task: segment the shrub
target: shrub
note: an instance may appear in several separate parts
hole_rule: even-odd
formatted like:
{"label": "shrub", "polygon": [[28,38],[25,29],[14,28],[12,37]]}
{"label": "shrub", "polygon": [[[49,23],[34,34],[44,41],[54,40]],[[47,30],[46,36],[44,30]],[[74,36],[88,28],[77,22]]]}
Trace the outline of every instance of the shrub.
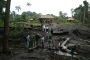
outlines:
{"label": "shrub", "polygon": [[10,35],[9,33],[10,38],[18,38],[22,36],[23,30],[22,28],[16,27],[14,30],[10,31]]}

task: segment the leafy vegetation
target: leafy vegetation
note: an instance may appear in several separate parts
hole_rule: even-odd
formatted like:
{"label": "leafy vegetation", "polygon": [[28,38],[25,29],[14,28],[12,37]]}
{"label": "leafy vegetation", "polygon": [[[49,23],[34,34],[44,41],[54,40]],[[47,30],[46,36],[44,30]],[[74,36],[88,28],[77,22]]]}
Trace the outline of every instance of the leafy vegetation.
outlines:
{"label": "leafy vegetation", "polygon": [[29,24],[27,25],[40,26],[41,25],[39,21],[38,20],[38,19],[40,15],[40,14],[35,13],[37,12],[32,12],[30,11],[24,12],[20,15],[15,13],[15,12],[14,10],[11,14],[10,19],[11,23],[10,24],[11,26],[16,27],[17,23],[19,22],[23,22]]}
{"label": "leafy vegetation", "polygon": [[0,20],[0,27],[3,27],[4,25],[4,21],[2,20]]}
{"label": "leafy vegetation", "polygon": [[0,0],[0,19],[4,18],[3,17],[3,11],[4,1],[2,0]]}
{"label": "leafy vegetation", "polygon": [[[88,5],[89,3],[87,1],[83,1],[83,5],[81,5],[75,9],[75,8],[73,12],[74,12],[74,16],[73,16],[75,19],[80,20],[80,22],[82,22],[82,23],[88,23],[89,20],[88,20]],[[83,6],[84,5],[84,6]]]}
{"label": "leafy vegetation", "polygon": [[13,38],[18,38],[22,35],[23,29],[24,28],[16,27],[14,30],[10,31],[9,37],[15,39]]}

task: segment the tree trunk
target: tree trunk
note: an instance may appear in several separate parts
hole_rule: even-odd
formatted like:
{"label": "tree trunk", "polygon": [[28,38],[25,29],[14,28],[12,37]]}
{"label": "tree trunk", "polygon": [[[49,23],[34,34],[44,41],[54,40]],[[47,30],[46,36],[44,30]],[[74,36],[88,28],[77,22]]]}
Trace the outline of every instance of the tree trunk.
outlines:
{"label": "tree trunk", "polygon": [[83,25],[85,22],[85,6],[84,8],[84,12],[83,21]]}
{"label": "tree trunk", "polygon": [[4,34],[3,47],[3,53],[7,54],[9,51],[8,45],[9,35],[9,21],[10,9],[10,4],[11,0],[7,0],[6,7],[6,9],[4,19]]}

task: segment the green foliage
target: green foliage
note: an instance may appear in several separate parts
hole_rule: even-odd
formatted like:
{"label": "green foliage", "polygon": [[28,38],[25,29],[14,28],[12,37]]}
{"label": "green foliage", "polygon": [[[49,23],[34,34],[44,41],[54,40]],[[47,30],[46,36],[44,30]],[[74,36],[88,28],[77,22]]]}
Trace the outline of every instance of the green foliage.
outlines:
{"label": "green foliage", "polygon": [[11,18],[10,17],[11,21],[10,24],[12,27],[16,27],[18,24],[16,23],[20,22],[24,22],[28,24],[29,25],[37,26],[41,26],[40,22],[37,20],[39,18],[40,14],[38,14],[35,12],[29,12],[31,11],[24,12],[20,15],[17,14],[13,11],[10,16]]}
{"label": "green foliage", "polygon": [[4,0],[0,0],[0,19],[4,18],[3,17],[3,12]]}
{"label": "green foliage", "polygon": [[4,21],[2,20],[0,20],[0,27],[3,27],[4,25]]}
{"label": "green foliage", "polygon": [[64,12],[60,11],[59,14],[60,17],[65,18],[67,15],[67,13],[62,13]]}
{"label": "green foliage", "polygon": [[67,16],[66,18],[67,13],[63,13],[61,10],[59,13],[59,16],[57,16],[56,15],[55,20],[57,20],[57,22],[65,22],[67,18]]}
{"label": "green foliage", "polygon": [[18,12],[22,9],[21,8],[20,6],[17,6],[15,7]]}
{"label": "green foliage", "polygon": [[21,27],[15,27],[15,29],[11,31],[10,32],[9,37],[12,38],[17,38],[21,36],[23,32],[23,28]]}
{"label": "green foliage", "polygon": [[31,25],[36,26],[41,26],[41,23],[39,21],[35,20],[34,20],[30,22]]}
{"label": "green foliage", "polygon": [[10,16],[11,18],[10,19],[11,21],[20,22],[27,22],[29,20],[34,19],[32,20],[37,20],[38,19],[40,15],[35,12],[29,12],[31,11],[24,12],[20,15],[17,14],[13,11]]}
{"label": "green foliage", "polygon": [[14,11],[12,11],[10,15],[10,21],[15,21],[16,16],[16,12]]}
{"label": "green foliage", "polygon": [[37,20],[39,16],[40,15],[35,12],[26,11],[28,12],[23,12],[21,16],[23,20],[25,20],[32,19]]}
{"label": "green foliage", "polygon": [[75,17],[76,19],[81,21],[82,22],[83,22],[84,12],[84,8],[81,4],[79,7],[75,9],[74,19]]}
{"label": "green foliage", "polygon": [[15,22],[18,22],[23,21],[21,17],[21,15],[16,15],[15,20]]}
{"label": "green foliage", "polygon": [[88,4],[90,4],[86,1],[83,1],[84,6],[81,5],[75,9],[74,10],[74,18],[81,21],[83,23],[87,23],[88,21]]}
{"label": "green foliage", "polygon": [[21,32],[19,31],[11,31],[9,36],[11,37],[9,38],[16,38],[20,36],[21,34]]}
{"label": "green foliage", "polygon": [[21,16],[22,20],[25,21],[29,18],[26,17],[28,16],[24,11]]}
{"label": "green foliage", "polygon": [[59,22],[57,23],[61,22],[65,22],[67,18],[66,14],[67,16],[67,13],[63,13],[61,10],[59,13],[59,16],[54,16],[55,18],[54,17],[54,22]]}

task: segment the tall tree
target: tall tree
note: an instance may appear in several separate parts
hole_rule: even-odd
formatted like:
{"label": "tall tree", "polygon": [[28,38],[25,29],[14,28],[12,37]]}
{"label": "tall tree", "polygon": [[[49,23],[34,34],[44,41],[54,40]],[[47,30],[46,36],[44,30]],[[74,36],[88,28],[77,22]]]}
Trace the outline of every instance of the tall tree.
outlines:
{"label": "tall tree", "polygon": [[4,0],[0,0],[0,17],[1,21],[3,17],[3,12]]}
{"label": "tall tree", "polygon": [[28,16],[27,12],[23,12],[21,15],[22,21],[26,21],[29,15]]}
{"label": "tall tree", "polygon": [[85,0],[84,2],[83,0],[84,8],[84,14],[83,23],[87,21],[88,17],[88,2]]}
{"label": "tall tree", "polygon": [[6,55],[9,51],[8,45],[9,35],[9,21],[10,9],[10,4],[11,0],[7,0],[6,5],[6,7],[4,19],[4,34],[3,47],[3,53],[6,53]]}
{"label": "tall tree", "polygon": [[31,6],[32,5],[28,2],[27,1],[27,6]]}
{"label": "tall tree", "polygon": [[63,14],[61,10],[59,13],[59,16],[62,16]]}
{"label": "tall tree", "polygon": [[79,19],[82,23],[86,23],[88,18],[88,2],[86,0],[84,1],[83,2],[83,6],[81,5],[74,10],[75,13],[74,16],[78,21]]}
{"label": "tall tree", "polygon": [[13,21],[14,21],[16,16],[16,12],[14,11],[12,11],[10,15],[10,20]]}
{"label": "tall tree", "polygon": [[73,18],[74,13],[74,9],[72,7],[71,12]]}
{"label": "tall tree", "polygon": [[15,7],[18,12],[22,9],[21,8],[20,6],[17,6]]}
{"label": "tall tree", "polygon": [[74,10],[75,14],[74,13],[74,18],[81,21],[82,23],[83,21],[83,15],[84,9],[82,5],[78,5],[80,6],[78,7]]}

